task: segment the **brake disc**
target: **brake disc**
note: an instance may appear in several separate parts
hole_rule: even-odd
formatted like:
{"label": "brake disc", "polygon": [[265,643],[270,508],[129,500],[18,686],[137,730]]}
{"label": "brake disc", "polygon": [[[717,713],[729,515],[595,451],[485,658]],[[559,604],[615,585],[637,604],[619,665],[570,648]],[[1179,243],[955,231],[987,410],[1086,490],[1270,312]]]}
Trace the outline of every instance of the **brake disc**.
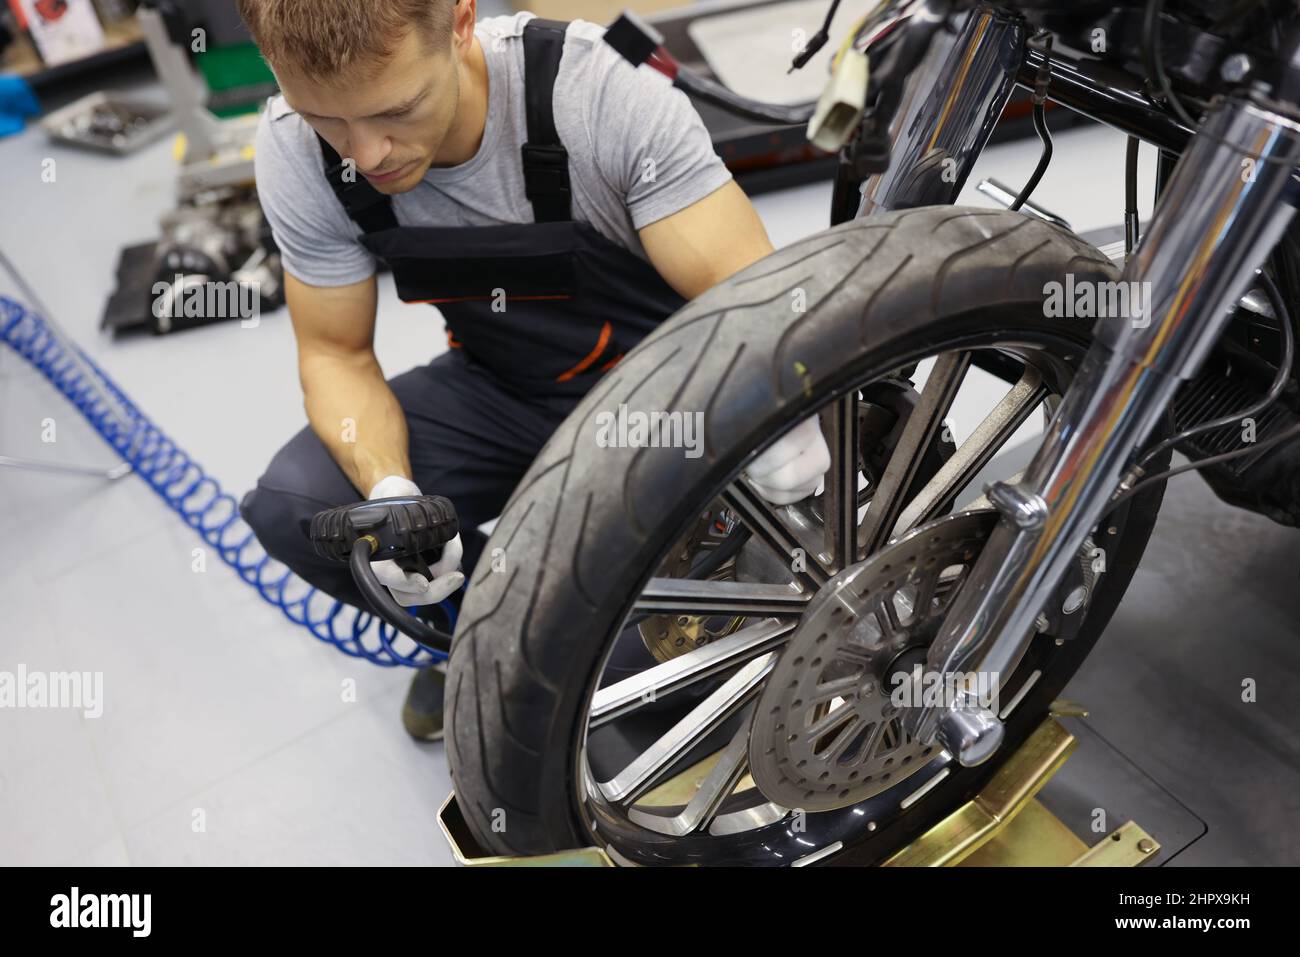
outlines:
{"label": "brake disc", "polygon": [[937,743],[923,747],[903,730],[900,711],[890,696],[900,680],[923,662],[950,604],[999,519],[994,510],[950,514],[920,527],[865,560],[831,578],[818,593],[776,665],[758,701],[749,742],[750,772],[763,795],[781,806],[812,811],[832,810],[855,804],[892,787],[929,762],[941,749]]}
{"label": "brake disc", "polygon": [[[666,662],[733,633],[746,621],[743,617],[676,615],[650,615],[638,627],[643,644],[658,662]],[[658,574],[670,578],[687,578],[697,556],[708,547],[718,547],[734,527],[734,522],[723,509],[716,506],[703,513],[665,560]],[[707,578],[712,581],[735,581],[735,559],[726,562]]]}

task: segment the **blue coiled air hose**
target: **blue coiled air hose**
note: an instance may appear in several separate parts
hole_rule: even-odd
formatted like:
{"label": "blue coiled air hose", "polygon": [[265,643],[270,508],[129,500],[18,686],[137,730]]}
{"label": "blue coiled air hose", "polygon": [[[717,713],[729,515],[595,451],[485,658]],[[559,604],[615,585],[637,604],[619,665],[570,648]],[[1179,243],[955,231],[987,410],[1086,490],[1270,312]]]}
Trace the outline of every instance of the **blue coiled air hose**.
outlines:
{"label": "blue coiled air hose", "polygon": [[[324,595],[266,553],[239,514],[237,502],[137,408],[115,383],[78,347],[72,357],[68,347],[39,315],[0,295],[0,339],[31,364],[69,400],[103,438],[230,566],[267,601],[280,609],[289,619],[349,656],[366,659],[378,665],[418,667],[444,660],[446,656],[419,646],[374,615]],[[441,604],[454,628],[456,611],[449,601]],[[112,398],[115,408],[104,401],[105,394]]]}

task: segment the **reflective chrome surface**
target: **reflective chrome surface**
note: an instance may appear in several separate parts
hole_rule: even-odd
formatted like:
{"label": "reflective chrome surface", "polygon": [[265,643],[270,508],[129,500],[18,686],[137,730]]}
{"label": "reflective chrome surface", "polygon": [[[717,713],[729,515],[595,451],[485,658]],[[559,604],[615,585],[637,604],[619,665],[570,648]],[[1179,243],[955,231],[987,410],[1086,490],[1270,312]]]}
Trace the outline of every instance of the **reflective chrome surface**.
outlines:
{"label": "reflective chrome surface", "polygon": [[889,210],[955,202],[1015,87],[1015,77],[1023,59],[1026,31],[1022,18],[982,6],[968,14],[957,36],[939,30],[919,68],[909,77],[902,101],[891,125],[890,169],[865,181],[859,217]]}
{"label": "reflective chrome surface", "polygon": [[941,713],[937,726],[937,738],[945,750],[956,757],[959,764],[966,766],[974,766],[982,763],[998,749],[1005,735],[1005,728],[1001,721],[988,709],[976,705],[954,706]]}
{"label": "reflective chrome surface", "polygon": [[[981,181],[975,189],[1009,210],[1020,194],[996,179],[988,178]],[[1030,200],[1026,200],[1022,205],[1020,211],[1031,217],[1056,224],[1067,230],[1073,230],[1071,224],[1061,216],[1046,209]]]}
{"label": "reflective chrome surface", "polygon": [[[1235,99],[1218,102],[1177,169],[1146,236],[1124,272],[1122,282],[1149,283],[1150,299],[1128,315],[1098,320],[1094,344],[1018,487],[989,497],[994,504],[1040,500],[1047,511],[1041,526],[999,523],[930,651],[928,664],[937,670],[1010,674],[1028,646],[1036,617],[1124,478],[1134,453],[1160,420],[1181,379],[1192,375],[1227,323],[1230,307],[1242,294],[1295,213],[1287,187],[1300,152],[1300,125],[1257,102]],[[940,715],[932,708],[910,710],[905,720],[920,740],[933,740]],[[1268,156],[1274,161],[1250,161],[1250,156]]]}
{"label": "reflective chrome surface", "polygon": [[795,626],[793,622],[772,619],[757,622],[733,634],[695,649],[689,654],[664,662],[600,689],[595,693],[591,706],[590,726],[598,726],[661,696],[665,696],[689,684],[732,667],[782,643]]}

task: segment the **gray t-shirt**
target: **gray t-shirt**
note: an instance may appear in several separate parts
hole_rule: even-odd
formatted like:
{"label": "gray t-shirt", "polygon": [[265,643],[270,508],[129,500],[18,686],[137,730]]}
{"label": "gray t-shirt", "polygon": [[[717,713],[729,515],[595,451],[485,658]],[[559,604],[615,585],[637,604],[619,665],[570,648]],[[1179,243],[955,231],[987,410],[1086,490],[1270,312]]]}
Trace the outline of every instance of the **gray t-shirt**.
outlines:
{"label": "gray t-shirt", "polygon": [[[569,27],[554,92],[555,125],[569,156],[573,218],[588,222],[604,236],[646,259],[635,231],[679,211],[723,186],[732,176],[712,148],[710,137],[688,97],[647,65],[635,69],[601,39],[605,28],[577,19]],[[487,120],[481,144],[474,158],[455,167],[431,168],[414,188],[393,198],[394,212],[399,225],[470,226],[534,222],[533,210],[525,195],[520,149],[525,140],[523,26],[534,14],[523,12],[479,21],[475,29],[485,56],[489,82]],[[375,272],[375,260],[357,239],[362,231],[349,219],[323,176],[323,160],[312,128],[277,95],[269,100],[257,130],[255,159],[258,194],[288,272],[309,285],[337,286],[361,281]]]}

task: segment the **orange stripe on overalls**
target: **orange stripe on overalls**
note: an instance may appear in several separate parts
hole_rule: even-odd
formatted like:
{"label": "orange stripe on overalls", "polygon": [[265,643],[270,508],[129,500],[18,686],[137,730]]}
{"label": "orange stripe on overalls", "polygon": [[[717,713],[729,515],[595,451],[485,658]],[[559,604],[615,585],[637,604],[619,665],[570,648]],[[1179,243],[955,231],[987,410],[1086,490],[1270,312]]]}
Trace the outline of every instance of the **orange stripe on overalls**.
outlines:
{"label": "orange stripe on overalls", "polygon": [[595,362],[607,347],[612,333],[610,321],[604,321],[598,341],[592,352],[572,368],[557,377],[556,382],[564,382],[583,372]]}

